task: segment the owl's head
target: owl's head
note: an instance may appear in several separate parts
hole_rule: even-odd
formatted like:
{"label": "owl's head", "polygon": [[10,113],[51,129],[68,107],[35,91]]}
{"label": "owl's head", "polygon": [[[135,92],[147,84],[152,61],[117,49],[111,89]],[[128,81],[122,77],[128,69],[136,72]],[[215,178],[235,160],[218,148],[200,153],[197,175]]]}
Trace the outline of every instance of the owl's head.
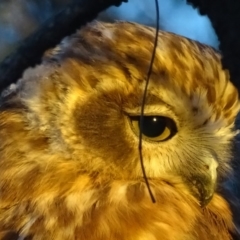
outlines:
{"label": "owl's head", "polygon": [[[98,188],[107,183],[116,181],[133,182],[143,181],[138,148],[140,123],[140,115],[143,93],[146,82],[146,76],[153,48],[154,36],[154,29],[130,23],[121,22],[110,24],[95,22],[82,29],[72,36],[67,38],[56,48],[46,53],[42,64],[26,71],[23,77],[16,85],[12,95],[3,99],[1,118],[1,138],[5,137],[3,148],[1,145],[2,166],[0,179],[10,175],[13,179],[6,185],[11,186],[20,181],[23,188],[27,185],[26,191],[19,192],[22,198],[30,194],[39,194],[48,189],[58,189],[63,195],[78,188],[83,189],[82,185],[88,178],[79,180],[81,176],[90,176]],[[231,144],[234,137],[234,121],[239,109],[238,92],[231,83],[227,71],[223,71],[218,53],[206,46],[170,33],[160,31],[158,45],[148,88],[142,128],[143,138],[143,147],[142,152],[146,174],[153,188],[161,180],[170,185],[182,184],[181,190],[190,193],[203,204],[211,198],[221,178],[230,172]]]}

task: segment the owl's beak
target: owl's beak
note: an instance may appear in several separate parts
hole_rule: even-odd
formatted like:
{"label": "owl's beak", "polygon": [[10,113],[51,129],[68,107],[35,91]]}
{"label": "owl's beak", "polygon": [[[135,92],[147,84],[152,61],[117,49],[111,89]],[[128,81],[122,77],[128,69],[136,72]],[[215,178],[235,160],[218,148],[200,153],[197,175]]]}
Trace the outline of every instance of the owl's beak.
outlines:
{"label": "owl's beak", "polygon": [[215,191],[216,187],[216,181],[212,181],[211,179],[204,177],[205,178],[198,177],[194,179],[191,182],[190,190],[191,190],[193,195],[198,199],[201,206],[201,207],[205,207],[211,200]]}
{"label": "owl's beak", "polygon": [[205,207],[211,200],[214,194],[216,189],[217,179],[217,169],[218,165],[216,161],[215,160],[210,164],[203,167],[207,169],[202,170],[195,174],[191,175],[191,177],[187,179],[187,183],[190,188],[190,190],[194,196],[198,199],[201,206],[201,207]]}

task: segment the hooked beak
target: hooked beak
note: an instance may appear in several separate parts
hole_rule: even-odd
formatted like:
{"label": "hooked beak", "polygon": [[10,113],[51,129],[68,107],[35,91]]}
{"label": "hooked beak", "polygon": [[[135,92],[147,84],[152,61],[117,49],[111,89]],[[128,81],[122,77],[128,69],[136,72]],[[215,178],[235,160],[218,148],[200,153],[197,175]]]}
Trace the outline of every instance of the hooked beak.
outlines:
{"label": "hooked beak", "polygon": [[202,168],[198,173],[192,175],[185,180],[187,180],[186,182],[189,187],[190,190],[194,197],[198,199],[201,206],[201,207],[205,207],[211,200],[214,194],[216,189],[217,179],[217,169],[218,165],[216,161],[217,160],[212,159],[211,163],[207,165],[205,165],[203,170]]}

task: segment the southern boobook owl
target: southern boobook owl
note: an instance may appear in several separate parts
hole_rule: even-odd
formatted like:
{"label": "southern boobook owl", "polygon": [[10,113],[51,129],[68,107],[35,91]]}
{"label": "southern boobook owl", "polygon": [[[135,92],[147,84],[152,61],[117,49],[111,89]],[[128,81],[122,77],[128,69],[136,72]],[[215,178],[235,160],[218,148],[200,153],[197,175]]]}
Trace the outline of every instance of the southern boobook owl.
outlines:
{"label": "southern boobook owl", "polygon": [[25,71],[22,79],[2,93],[0,115],[0,238],[7,239],[18,235],[20,239],[47,240],[223,240],[232,240],[230,233],[236,230],[227,198],[220,193],[225,184],[231,177],[232,144],[235,136],[234,122],[239,109],[238,92],[229,80],[228,72],[222,70],[219,54],[209,47],[185,38],[169,33],[160,31],[156,53],[145,105],[143,125],[143,157],[145,169],[156,203],[152,203],[143,178],[138,151],[140,111],[145,84],[153,47],[155,29],[133,23],[119,22],[113,24],[94,22],[83,28],[73,35],[64,39],[59,46],[46,52],[41,65]]}

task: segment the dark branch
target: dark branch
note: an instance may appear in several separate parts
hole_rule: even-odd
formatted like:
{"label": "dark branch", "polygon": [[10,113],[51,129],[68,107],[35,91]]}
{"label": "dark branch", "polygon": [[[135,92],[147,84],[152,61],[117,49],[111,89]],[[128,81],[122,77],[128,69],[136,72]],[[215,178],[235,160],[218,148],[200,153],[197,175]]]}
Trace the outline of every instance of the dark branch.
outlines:
{"label": "dark branch", "polygon": [[51,19],[45,22],[39,30],[23,41],[22,45],[12,54],[5,59],[0,65],[0,91],[1,91],[10,84],[15,82],[21,77],[24,70],[29,67],[40,63],[42,55],[46,50],[55,46],[61,41],[61,39],[75,32],[79,28],[97,17],[98,13],[113,5],[119,6],[122,2],[126,2],[129,0],[76,0],[67,6],[64,10],[57,14]]}
{"label": "dark branch", "polygon": [[208,15],[217,34],[220,42],[220,49],[223,56],[222,60],[223,68],[228,69],[230,73],[232,83],[238,88],[240,92],[240,26],[240,1],[232,0],[186,0],[192,4],[199,9],[201,14],[205,14]]}

